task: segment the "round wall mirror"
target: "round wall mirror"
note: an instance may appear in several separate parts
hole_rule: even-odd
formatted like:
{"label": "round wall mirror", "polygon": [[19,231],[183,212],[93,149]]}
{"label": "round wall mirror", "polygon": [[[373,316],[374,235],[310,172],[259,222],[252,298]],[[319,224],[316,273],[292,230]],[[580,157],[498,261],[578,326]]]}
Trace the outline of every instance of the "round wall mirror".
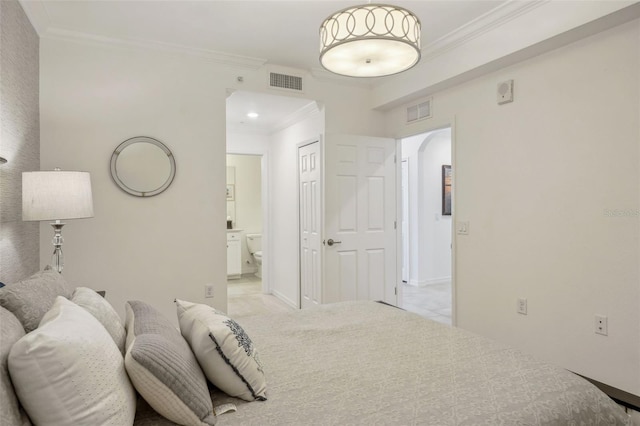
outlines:
{"label": "round wall mirror", "polygon": [[132,195],[140,197],[148,197],[160,194],[168,188],[175,177],[176,167],[174,156],[167,146],[155,139],[148,137],[141,136],[129,139],[121,143],[112,154],[110,167],[113,180],[122,190]]}

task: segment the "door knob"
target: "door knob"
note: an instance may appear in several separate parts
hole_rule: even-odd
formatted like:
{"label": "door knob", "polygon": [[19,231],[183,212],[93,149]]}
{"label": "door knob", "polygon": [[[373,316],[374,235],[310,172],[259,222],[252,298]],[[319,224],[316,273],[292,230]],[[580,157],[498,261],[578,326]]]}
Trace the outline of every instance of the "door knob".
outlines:
{"label": "door knob", "polygon": [[327,245],[332,246],[335,244],[339,244],[342,242],[340,241],[335,241],[332,239],[328,239],[327,241]]}

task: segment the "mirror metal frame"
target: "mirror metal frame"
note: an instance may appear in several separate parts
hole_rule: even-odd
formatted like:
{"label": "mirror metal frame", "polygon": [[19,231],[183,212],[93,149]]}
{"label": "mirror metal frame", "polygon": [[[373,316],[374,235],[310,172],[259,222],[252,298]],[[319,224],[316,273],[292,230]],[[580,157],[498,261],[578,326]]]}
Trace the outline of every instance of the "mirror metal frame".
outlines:
{"label": "mirror metal frame", "polygon": [[[176,164],[174,156],[167,146],[161,142],[153,138],[144,136],[138,136],[126,140],[117,146],[111,157],[110,166],[111,177],[118,187],[128,194],[139,197],[149,197],[157,195],[165,191],[171,184],[175,178],[176,170]],[[119,155],[129,146],[136,143],[147,143],[152,144],[163,150],[169,159],[171,169],[167,180],[159,187],[151,191],[142,192],[126,185],[118,176],[116,166]]]}

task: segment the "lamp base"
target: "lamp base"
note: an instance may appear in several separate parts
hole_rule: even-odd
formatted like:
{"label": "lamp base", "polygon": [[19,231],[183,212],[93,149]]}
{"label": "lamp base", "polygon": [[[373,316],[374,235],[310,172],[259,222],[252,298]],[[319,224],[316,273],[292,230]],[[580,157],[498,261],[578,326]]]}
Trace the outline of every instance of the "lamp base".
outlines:
{"label": "lamp base", "polygon": [[59,273],[63,273],[62,272],[64,265],[64,257],[62,249],[62,245],[64,241],[61,232],[62,228],[65,224],[59,220],[55,220],[57,221],[51,223],[51,225],[54,229],[54,236],[52,241],[54,248],[52,259],[52,268]]}

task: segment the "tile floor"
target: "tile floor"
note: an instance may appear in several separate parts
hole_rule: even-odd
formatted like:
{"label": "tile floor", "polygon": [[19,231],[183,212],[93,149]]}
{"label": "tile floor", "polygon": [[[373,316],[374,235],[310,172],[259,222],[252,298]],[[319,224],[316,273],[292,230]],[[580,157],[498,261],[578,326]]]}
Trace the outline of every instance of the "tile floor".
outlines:
{"label": "tile floor", "polygon": [[451,305],[452,301],[451,296],[451,283],[429,285],[424,287],[416,287],[403,283],[403,294],[401,307],[406,310],[416,313],[424,317],[446,324],[451,325]]}
{"label": "tile floor", "polygon": [[274,296],[262,293],[262,283],[261,279],[252,274],[245,274],[239,279],[227,280],[228,290],[228,315],[235,318],[239,317],[270,313],[279,312],[286,312],[294,309]]}

